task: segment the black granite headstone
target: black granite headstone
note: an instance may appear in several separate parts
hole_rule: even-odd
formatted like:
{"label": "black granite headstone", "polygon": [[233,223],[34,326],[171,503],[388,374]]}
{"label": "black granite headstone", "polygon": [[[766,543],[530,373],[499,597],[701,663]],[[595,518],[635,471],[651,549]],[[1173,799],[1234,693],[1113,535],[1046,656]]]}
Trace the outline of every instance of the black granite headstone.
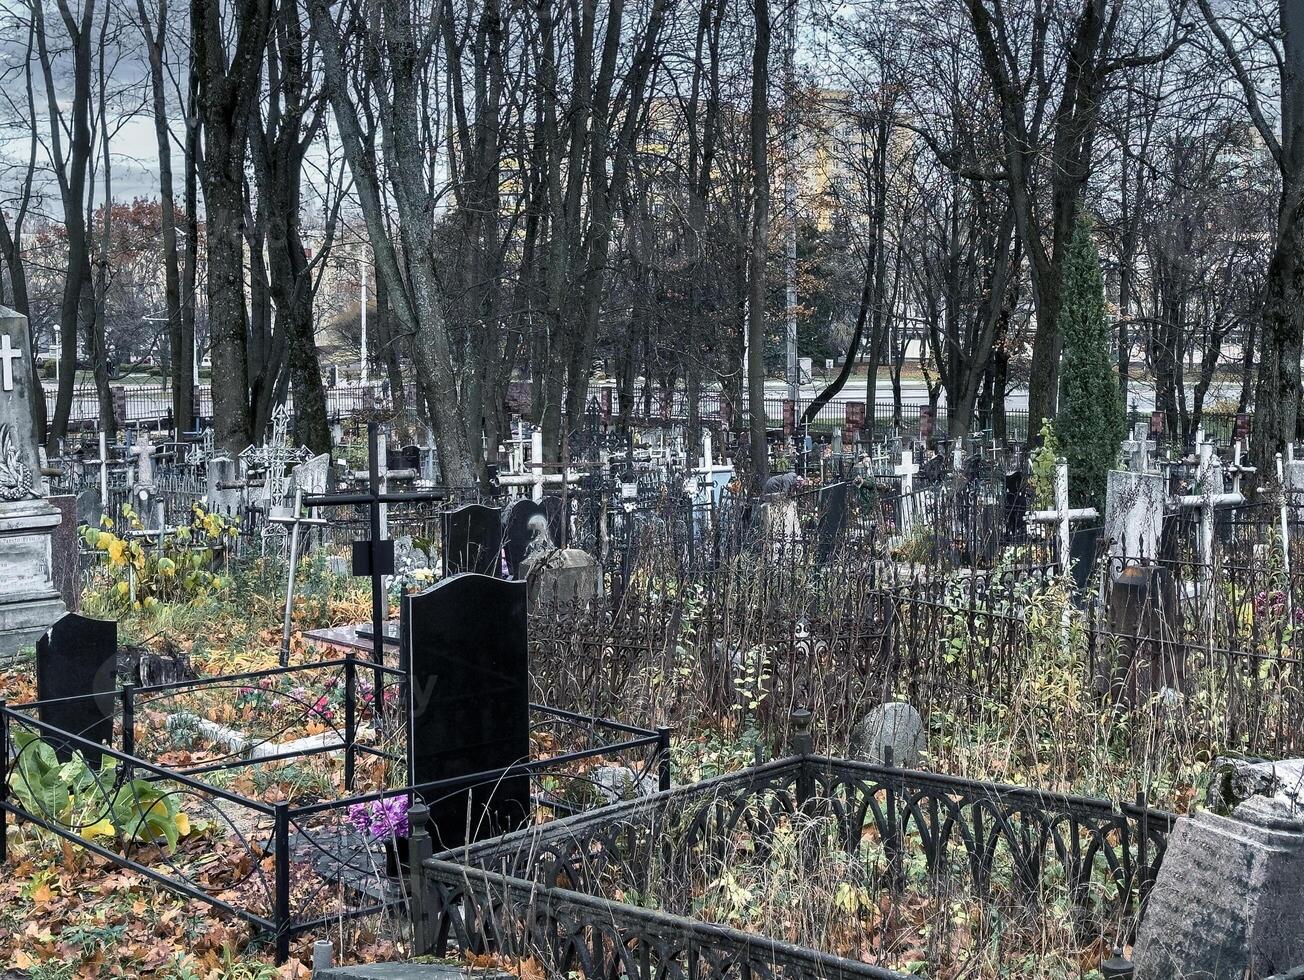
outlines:
{"label": "black granite headstone", "polygon": [[[38,700],[55,702],[40,707],[40,720],[67,733],[105,745],[111,744],[113,735],[113,716],[117,661],[117,625],[115,621],[94,619],[70,612],[56,622],[37,644],[37,682]],[[99,766],[99,753],[44,731],[45,740],[51,743],[62,758],[69,758],[73,748],[82,751],[92,766]]]}
{"label": "black granite headstone", "polygon": [[[500,769],[529,760],[529,683],[527,640],[526,584],[471,573],[445,579],[426,591],[404,597],[401,622],[402,644],[412,692],[411,732],[414,785]],[[530,815],[529,777],[489,778],[467,790],[424,794],[431,809],[437,847],[449,848],[506,832],[522,825]]]}
{"label": "black granite headstone", "polygon": [[477,504],[470,504],[442,514],[444,576],[449,576],[466,572],[474,572],[497,577],[500,571],[500,558],[502,547],[502,509]]}
{"label": "black granite headstone", "polygon": [[531,519],[540,516],[547,520],[547,512],[541,504],[529,499],[517,499],[502,514],[503,543],[509,576],[513,578],[518,577],[519,565],[525,557],[535,533],[530,526]]}
{"label": "black granite headstone", "polygon": [[386,465],[388,470],[415,470],[420,473],[420,448],[414,445],[402,446],[396,451],[386,450]]}
{"label": "black granite headstone", "polygon": [[542,502],[543,507],[548,520],[548,525],[552,540],[558,547],[567,547],[568,540],[565,501],[559,495],[545,495]]}
{"label": "black granite headstone", "polygon": [[820,489],[818,498],[819,510],[817,545],[817,560],[820,565],[827,564],[832,558],[842,540],[846,519],[848,485],[845,481]]}

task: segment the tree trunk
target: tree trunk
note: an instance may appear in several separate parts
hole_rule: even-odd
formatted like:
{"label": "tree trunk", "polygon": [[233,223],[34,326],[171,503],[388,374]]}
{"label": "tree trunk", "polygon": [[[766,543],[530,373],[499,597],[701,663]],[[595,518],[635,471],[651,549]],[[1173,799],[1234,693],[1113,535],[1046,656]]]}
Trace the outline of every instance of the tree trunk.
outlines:
{"label": "tree trunk", "polygon": [[755,493],[759,495],[768,476],[764,359],[766,291],[766,272],[768,241],[770,182],[768,160],[769,107],[768,102],[768,64],[771,30],[768,0],[754,0],[755,35],[751,77],[750,157],[752,178],[753,208],[749,258],[747,339],[748,402],[751,458]]}

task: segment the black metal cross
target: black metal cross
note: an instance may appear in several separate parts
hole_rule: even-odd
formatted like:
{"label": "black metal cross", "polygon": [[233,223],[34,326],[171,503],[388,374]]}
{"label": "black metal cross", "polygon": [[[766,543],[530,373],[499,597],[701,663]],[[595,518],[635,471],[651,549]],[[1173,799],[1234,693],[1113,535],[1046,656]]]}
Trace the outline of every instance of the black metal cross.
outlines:
{"label": "black metal cross", "polygon": [[369,512],[369,538],[353,543],[352,571],[355,576],[370,576],[372,585],[372,662],[383,666],[388,605],[384,587],[384,576],[395,574],[394,541],[381,536],[381,506],[388,503],[441,501],[448,496],[444,490],[381,493],[379,470],[378,422],[368,422],[368,491],[364,493],[341,493],[305,496],[302,501],[305,507],[325,507],[365,505]]}

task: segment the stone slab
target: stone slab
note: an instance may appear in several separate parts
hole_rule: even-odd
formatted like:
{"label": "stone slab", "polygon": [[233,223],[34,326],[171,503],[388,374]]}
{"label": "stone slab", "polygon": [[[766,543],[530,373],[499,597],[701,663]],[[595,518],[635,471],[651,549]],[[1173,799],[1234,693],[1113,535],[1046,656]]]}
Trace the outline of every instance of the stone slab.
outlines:
{"label": "stone slab", "polygon": [[1246,976],[1265,977],[1304,963],[1304,817],[1298,809],[1266,797],[1255,797],[1238,806],[1230,818],[1205,811],[1180,819],[1170,836],[1161,868],[1149,897],[1134,952],[1137,980],[1183,977],[1192,980],[1239,980]]}

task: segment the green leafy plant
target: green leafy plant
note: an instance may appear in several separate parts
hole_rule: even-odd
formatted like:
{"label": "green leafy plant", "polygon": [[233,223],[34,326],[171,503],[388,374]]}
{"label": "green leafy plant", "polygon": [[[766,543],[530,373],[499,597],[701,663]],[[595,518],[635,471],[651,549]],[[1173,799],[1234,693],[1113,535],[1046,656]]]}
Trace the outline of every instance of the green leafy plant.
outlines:
{"label": "green leafy plant", "polygon": [[1030,481],[1033,491],[1034,505],[1035,509],[1046,509],[1054,506],[1054,486],[1056,467],[1062,452],[1062,448],[1053,424],[1049,421],[1044,421],[1040,431],[1040,444],[1030,453]]}
{"label": "green leafy plant", "polygon": [[34,733],[18,731],[13,735],[18,752],[9,788],[27,812],[79,832],[84,838],[109,837],[124,841],[154,842],[165,841],[170,851],[175,849],[180,838],[190,832],[189,818],[179,809],[174,793],[152,782],[141,779],[119,780],[118,764],[106,755],[97,769],[92,768],[80,752],[74,752],[68,762],[62,762],[52,746]]}
{"label": "green leafy plant", "polygon": [[[132,609],[154,609],[161,603],[197,602],[228,587],[231,580],[217,567],[224,545],[238,535],[238,524],[194,505],[190,524],[176,529],[165,536],[161,547],[146,543],[145,539],[115,532],[112,521],[103,518],[100,527],[85,527],[82,531],[83,542],[100,555],[102,575],[107,587],[96,596],[111,612]],[[144,525],[130,505],[123,505],[122,516],[130,531],[141,531]]]}

